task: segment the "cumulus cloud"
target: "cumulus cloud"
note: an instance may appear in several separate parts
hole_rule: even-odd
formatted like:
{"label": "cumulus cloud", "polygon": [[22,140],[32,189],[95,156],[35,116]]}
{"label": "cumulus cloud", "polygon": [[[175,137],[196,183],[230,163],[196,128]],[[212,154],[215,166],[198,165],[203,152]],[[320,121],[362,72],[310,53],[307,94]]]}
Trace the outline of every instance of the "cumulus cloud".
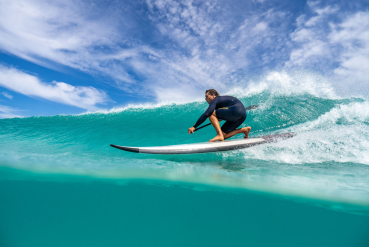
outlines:
{"label": "cumulus cloud", "polygon": [[58,82],[46,83],[42,82],[35,76],[23,72],[16,69],[0,66],[0,86],[1,86],[18,93],[33,97],[38,97],[52,101],[74,106],[84,109],[92,110],[96,110],[99,108],[95,105],[103,103],[109,99],[105,93],[96,89],[97,88],[89,87],[73,86],[63,82]]}

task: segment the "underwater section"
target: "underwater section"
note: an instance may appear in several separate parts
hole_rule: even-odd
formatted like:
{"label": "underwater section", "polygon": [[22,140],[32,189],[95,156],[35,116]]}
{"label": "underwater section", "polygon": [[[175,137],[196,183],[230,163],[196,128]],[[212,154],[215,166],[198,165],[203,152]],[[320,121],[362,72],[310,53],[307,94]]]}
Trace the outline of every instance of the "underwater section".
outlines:
{"label": "underwater section", "polygon": [[[48,180],[38,174],[33,180],[0,180],[0,219],[0,246],[36,246],[40,247],[53,246],[57,247],[66,246],[187,246],[249,246],[351,246],[364,247],[369,245],[369,216],[344,212],[323,207],[316,201],[305,202],[241,190],[231,190],[217,187],[194,184],[153,180],[110,181],[72,176],[72,177],[56,175]],[[331,204],[338,207],[338,203]]]}

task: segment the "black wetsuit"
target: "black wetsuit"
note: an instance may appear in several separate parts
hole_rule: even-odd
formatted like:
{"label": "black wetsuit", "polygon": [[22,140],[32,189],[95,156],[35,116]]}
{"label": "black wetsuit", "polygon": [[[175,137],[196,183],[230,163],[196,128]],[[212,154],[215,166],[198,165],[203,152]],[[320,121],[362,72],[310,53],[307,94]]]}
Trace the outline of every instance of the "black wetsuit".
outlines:
{"label": "black wetsuit", "polygon": [[221,128],[223,132],[227,134],[232,131],[238,127],[245,121],[247,114],[244,106],[241,101],[234,97],[230,96],[217,96],[209,105],[208,109],[202,114],[196,123],[193,127],[197,128],[201,124],[216,110],[216,117],[220,120],[226,120],[226,121]]}

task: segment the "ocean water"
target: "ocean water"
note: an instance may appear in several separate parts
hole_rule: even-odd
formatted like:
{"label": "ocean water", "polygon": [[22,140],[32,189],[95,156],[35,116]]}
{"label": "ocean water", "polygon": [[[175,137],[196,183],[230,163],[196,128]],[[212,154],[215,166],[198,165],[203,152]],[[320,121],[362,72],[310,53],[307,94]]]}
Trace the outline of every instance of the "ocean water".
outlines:
{"label": "ocean water", "polygon": [[252,126],[250,137],[295,131],[296,136],[290,139],[239,150],[215,153],[183,155],[155,155],[131,153],[112,148],[109,144],[132,146],[154,146],[204,142],[215,136],[215,130],[210,126],[190,135],[186,132],[207,107],[207,103],[201,99],[179,104],[135,105],[103,112],[74,115],[0,119],[0,246],[246,246],[369,246],[369,102],[362,97],[339,97],[324,83],[297,84],[282,78],[283,86],[275,82],[251,84],[245,89],[237,88],[227,93],[237,97],[247,106],[256,104],[260,107],[249,112],[244,126]]}

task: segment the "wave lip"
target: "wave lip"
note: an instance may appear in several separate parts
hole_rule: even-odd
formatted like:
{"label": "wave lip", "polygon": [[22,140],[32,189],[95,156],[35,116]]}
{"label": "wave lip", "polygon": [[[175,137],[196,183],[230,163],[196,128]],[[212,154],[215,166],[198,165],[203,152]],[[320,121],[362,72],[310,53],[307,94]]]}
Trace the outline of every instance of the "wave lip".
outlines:
{"label": "wave lip", "polygon": [[273,95],[282,95],[286,96],[308,94],[316,97],[332,99],[338,99],[340,98],[336,93],[334,88],[327,78],[320,75],[305,72],[299,71],[301,72],[288,73],[285,71],[279,72],[275,71],[269,73],[260,80],[256,82],[250,81],[246,87],[237,86],[226,93],[240,97],[250,97],[264,93],[267,93]]}

